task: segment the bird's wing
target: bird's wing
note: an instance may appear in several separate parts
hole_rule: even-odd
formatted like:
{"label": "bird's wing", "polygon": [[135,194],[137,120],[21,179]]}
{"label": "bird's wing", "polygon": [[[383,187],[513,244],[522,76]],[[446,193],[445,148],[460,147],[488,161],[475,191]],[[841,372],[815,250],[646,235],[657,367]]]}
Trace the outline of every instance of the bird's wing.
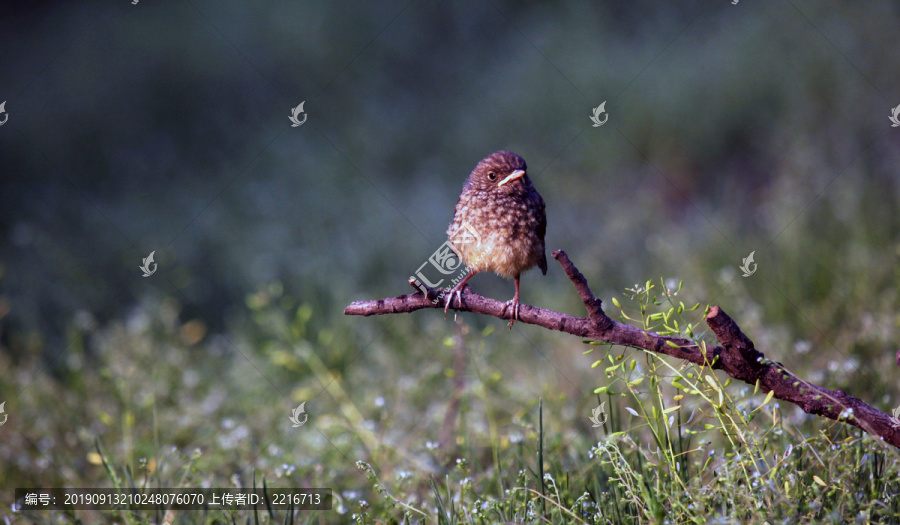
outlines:
{"label": "bird's wing", "polygon": [[539,194],[537,196],[538,206],[537,219],[538,217],[537,234],[541,242],[541,256],[538,263],[543,275],[546,275],[548,267],[547,262],[544,241],[545,238],[547,221],[546,222],[545,202]]}
{"label": "bird's wing", "polygon": [[[448,226],[447,233],[448,238],[452,238],[456,233],[462,225],[461,210],[464,206],[462,193],[461,194],[454,208],[454,213]],[[464,186],[463,192],[465,192],[466,187]]]}

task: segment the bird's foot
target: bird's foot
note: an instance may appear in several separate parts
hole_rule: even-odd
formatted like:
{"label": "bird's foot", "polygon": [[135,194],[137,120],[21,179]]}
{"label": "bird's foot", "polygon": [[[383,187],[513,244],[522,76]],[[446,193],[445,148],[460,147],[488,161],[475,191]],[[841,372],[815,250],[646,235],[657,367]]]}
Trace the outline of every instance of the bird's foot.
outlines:
{"label": "bird's foot", "polygon": [[444,313],[444,319],[446,319],[449,307],[451,305],[454,294],[456,294],[457,298],[457,307],[462,306],[461,292],[461,288],[454,288],[449,291],[445,304]]}
{"label": "bird's foot", "polygon": [[461,292],[466,286],[467,281],[478,272],[472,269],[465,278],[450,289],[445,305],[444,312],[444,317],[446,320],[447,313],[452,301],[454,293],[457,295],[457,309],[462,307],[462,299]]}
{"label": "bird's foot", "polygon": [[512,312],[510,320],[507,327],[511,330],[513,325],[516,320],[519,320],[519,307],[520,305],[518,296],[506,302],[502,313],[504,316],[508,308],[512,307]]}

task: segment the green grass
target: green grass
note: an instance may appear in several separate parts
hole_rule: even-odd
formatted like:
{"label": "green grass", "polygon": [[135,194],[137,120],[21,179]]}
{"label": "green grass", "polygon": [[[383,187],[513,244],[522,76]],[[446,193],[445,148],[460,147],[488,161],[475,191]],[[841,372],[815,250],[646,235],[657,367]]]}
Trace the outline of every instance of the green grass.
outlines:
{"label": "green grass", "polygon": [[[568,370],[542,371],[504,359],[515,333],[495,332],[489,320],[465,321],[455,338],[446,336],[450,321],[431,324],[409,315],[361,326],[357,332],[317,325],[313,309],[270,285],[246,301],[252,324],[243,339],[194,342],[198,325],[176,322],[178,306],[171,300],[92,335],[100,341],[96,355],[74,354],[67,390],[46,376],[37,359],[23,364],[3,389],[21,393],[8,401],[5,445],[20,452],[3,460],[4,486],[151,487],[333,487],[335,510],[288,513],[270,510],[169,512],[170,523],[659,523],[858,523],[900,521],[897,451],[846,425],[807,416],[717,372],[639,350],[589,341],[574,388],[561,388]],[[703,344],[712,341],[702,330],[702,309],[681,304],[676,291],[649,282],[615,299],[621,319],[646,328],[677,333]],[[6,514],[15,520],[39,523],[77,522],[154,523],[158,515],[123,510],[96,512]],[[468,370],[452,442],[438,447],[437,437],[452,390],[450,379],[457,372],[448,353],[459,343],[465,351]],[[309,423],[295,431],[287,420],[293,405],[308,401]],[[608,416],[600,429],[590,426],[591,409],[604,401]],[[559,338],[528,332],[531,343],[549,353],[540,337]],[[30,406],[34,417],[21,418],[16,407]],[[533,378],[536,387],[514,379]],[[84,335],[73,328],[72,342]]]}

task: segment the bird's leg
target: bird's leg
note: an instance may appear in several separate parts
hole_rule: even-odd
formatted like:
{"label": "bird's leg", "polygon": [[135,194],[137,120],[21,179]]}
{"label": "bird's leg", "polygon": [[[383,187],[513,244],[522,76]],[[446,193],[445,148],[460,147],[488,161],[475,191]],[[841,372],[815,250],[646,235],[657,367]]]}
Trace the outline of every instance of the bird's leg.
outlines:
{"label": "bird's leg", "polygon": [[457,295],[458,301],[458,307],[462,305],[461,295],[461,291],[465,285],[468,280],[478,272],[475,270],[471,270],[469,274],[461,281],[450,290],[445,304],[444,314],[445,312],[444,318],[446,318],[450,304],[451,304],[454,293]]}
{"label": "bird's leg", "polygon": [[519,299],[520,295],[519,292],[519,288],[520,276],[516,274],[515,281],[515,287],[516,289],[514,297],[510,300],[506,302],[502,313],[506,314],[505,313],[507,309],[511,306],[513,307],[513,311],[511,317],[508,327],[511,330],[515,320],[519,320]]}

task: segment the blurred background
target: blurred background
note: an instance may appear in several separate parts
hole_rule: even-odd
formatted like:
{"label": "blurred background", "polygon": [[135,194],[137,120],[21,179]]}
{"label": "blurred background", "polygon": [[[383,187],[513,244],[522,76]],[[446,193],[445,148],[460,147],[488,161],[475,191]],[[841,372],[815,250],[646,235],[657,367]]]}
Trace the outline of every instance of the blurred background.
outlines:
{"label": "blurred background", "polygon": [[[442,242],[462,183],[479,159],[501,148],[525,157],[531,179],[548,204],[547,250],[565,249],[604,302],[647,280],[685,281],[680,300],[721,305],[766,354],[808,380],[848,392],[887,412],[900,403],[896,377],[900,235],[900,133],[887,118],[900,102],[900,6],[894,3],[682,2],[289,2],[123,1],[33,2],[0,6],[0,95],[9,119],[0,129],[0,397],[9,419],[0,429],[0,496],[8,506],[15,486],[96,486],[110,483],[101,455],[119,469],[177,486],[182,467],[194,482],[224,487],[262,476],[308,486],[332,486],[349,501],[369,489],[353,462],[365,458],[381,473],[439,473],[452,447],[436,445],[454,387],[453,338],[464,337],[468,364],[455,442],[472,448],[517,445],[532,431],[538,398],[545,397],[545,423],[563,440],[597,441],[587,419],[603,381],[578,338],[519,324],[509,333],[501,320],[461,315],[462,329],[435,309],[399,316],[348,318],[341,313],[348,302],[410,293],[406,280]],[[547,277],[531,271],[522,278],[522,303],[583,315],[578,296],[552,259]],[[514,285],[493,275],[470,280],[474,291],[506,300]],[[310,424],[293,430],[287,415],[305,400]],[[145,279],[138,267],[153,250],[159,271]],[[609,122],[593,128],[591,110],[605,101]],[[301,101],[309,119],[297,128],[287,118]],[[752,251],[759,270],[745,278],[738,266]]]}

